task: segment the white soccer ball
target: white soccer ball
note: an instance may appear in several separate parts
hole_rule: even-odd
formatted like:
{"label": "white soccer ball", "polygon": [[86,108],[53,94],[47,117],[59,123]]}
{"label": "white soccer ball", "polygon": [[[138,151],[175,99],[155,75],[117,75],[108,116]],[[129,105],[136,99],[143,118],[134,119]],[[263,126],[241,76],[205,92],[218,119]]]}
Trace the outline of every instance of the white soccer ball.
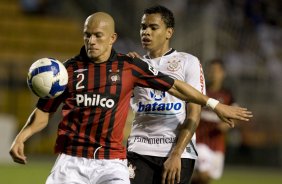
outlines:
{"label": "white soccer ball", "polygon": [[66,69],[64,65],[59,61],[55,59],[49,58],[41,58],[33,63],[29,69],[28,73],[27,82],[28,86],[34,94],[41,98],[54,98],[58,96],[63,93],[67,85],[68,81],[68,74]]}

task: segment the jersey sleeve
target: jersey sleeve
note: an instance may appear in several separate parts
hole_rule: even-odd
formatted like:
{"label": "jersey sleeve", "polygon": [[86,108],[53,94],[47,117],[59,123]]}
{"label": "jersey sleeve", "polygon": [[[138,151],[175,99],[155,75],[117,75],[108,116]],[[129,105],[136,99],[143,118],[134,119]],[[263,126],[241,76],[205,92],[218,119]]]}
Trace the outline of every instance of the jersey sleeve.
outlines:
{"label": "jersey sleeve", "polygon": [[185,82],[189,84],[193,87],[199,91],[203,94],[207,94],[206,93],[205,79],[202,67],[200,61],[195,57],[190,56],[191,58],[188,57],[186,62],[185,63]]}
{"label": "jersey sleeve", "polygon": [[63,101],[63,97],[64,93],[63,94],[57,97],[58,98],[50,99],[44,99],[40,98],[37,103],[36,106],[39,109],[45,112],[50,112],[48,113],[56,112],[56,111],[62,102]]}
{"label": "jersey sleeve", "polygon": [[137,78],[136,83],[137,86],[145,87],[149,87],[155,89],[165,91],[169,90],[173,85],[174,83],[174,79],[173,79],[167,75],[164,74],[155,69],[155,68],[148,63],[140,59],[136,58],[134,58],[132,64],[133,68],[132,72],[133,76]]}

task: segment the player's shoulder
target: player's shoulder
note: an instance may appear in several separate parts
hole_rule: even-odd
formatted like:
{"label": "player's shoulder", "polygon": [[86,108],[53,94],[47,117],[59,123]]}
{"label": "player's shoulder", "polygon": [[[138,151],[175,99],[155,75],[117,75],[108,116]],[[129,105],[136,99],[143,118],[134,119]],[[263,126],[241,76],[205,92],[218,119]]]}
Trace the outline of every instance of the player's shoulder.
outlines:
{"label": "player's shoulder", "polygon": [[67,68],[72,65],[78,62],[78,61],[82,61],[82,58],[80,56],[77,56],[70,58],[64,61],[63,63],[66,68]]}
{"label": "player's shoulder", "polygon": [[125,54],[121,53],[116,53],[116,55],[119,60],[130,61],[133,59]]}
{"label": "player's shoulder", "polygon": [[200,63],[199,59],[197,59],[199,58],[189,53],[185,52],[180,52],[176,51],[175,54],[178,58],[183,60],[185,63],[190,64],[196,64]]}
{"label": "player's shoulder", "polygon": [[136,57],[134,58],[130,57],[125,54],[121,53],[117,53],[117,59],[124,62],[130,63],[134,63],[141,60],[141,59]]}

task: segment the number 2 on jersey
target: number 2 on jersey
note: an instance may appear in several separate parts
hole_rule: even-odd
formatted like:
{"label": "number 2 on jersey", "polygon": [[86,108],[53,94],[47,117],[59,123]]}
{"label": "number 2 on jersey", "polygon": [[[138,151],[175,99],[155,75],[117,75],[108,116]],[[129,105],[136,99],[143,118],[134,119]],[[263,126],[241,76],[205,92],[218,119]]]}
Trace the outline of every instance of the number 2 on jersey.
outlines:
{"label": "number 2 on jersey", "polygon": [[83,76],[85,75],[81,73],[77,75],[77,77],[78,81],[76,85],[76,89],[82,89],[86,87],[83,85],[82,84],[83,81],[85,76]]}

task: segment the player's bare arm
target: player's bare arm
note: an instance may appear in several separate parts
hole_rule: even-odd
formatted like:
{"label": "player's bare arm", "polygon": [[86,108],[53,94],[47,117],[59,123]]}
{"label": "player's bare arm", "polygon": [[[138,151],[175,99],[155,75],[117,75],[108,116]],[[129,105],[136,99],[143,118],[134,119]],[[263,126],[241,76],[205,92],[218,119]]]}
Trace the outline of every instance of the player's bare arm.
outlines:
{"label": "player's bare arm", "polygon": [[26,164],[27,162],[26,157],[24,153],[24,142],[34,134],[40,131],[47,126],[49,118],[49,113],[44,112],[36,108],[30,115],[26,123],[13,142],[10,150],[10,154],[12,158],[14,161],[15,162],[22,164]]}
{"label": "player's bare arm", "polygon": [[169,184],[173,184],[175,180],[179,183],[180,182],[181,170],[181,156],[190,141],[191,141],[192,137],[196,130],[199,123],[201,110],[201,106],[197,104],[190,103],[189,108],[185,108],[188,110],[187,111],[186,119],[180,128],[180,132],[179,132],[176,145],[173,148],[168,158],[165,162],[164,164],[164,168],[162,178],[162,184],[168,183]]}
{"label": "player's bare arm", "polygon": [[[234,121],[232,120],[236,120],[249,121],[249,118],[253,117],[252,112],[247,110],[246,108],[231,106],[226,105],[222,104],[215,100],[210,98],[207,96],[202,94],[191,86],[182,81],[178,80],[175,80],[174,85],[170,88],[168,92],[173,95],[185,101],[190,102],[196,103],[202,105],[206,105],[210,106],[212,110],[216,113],[221,120],[227,123],[232,127],[234,127]],[[212,100],[211,102],[210,104],[210,100]]]}

